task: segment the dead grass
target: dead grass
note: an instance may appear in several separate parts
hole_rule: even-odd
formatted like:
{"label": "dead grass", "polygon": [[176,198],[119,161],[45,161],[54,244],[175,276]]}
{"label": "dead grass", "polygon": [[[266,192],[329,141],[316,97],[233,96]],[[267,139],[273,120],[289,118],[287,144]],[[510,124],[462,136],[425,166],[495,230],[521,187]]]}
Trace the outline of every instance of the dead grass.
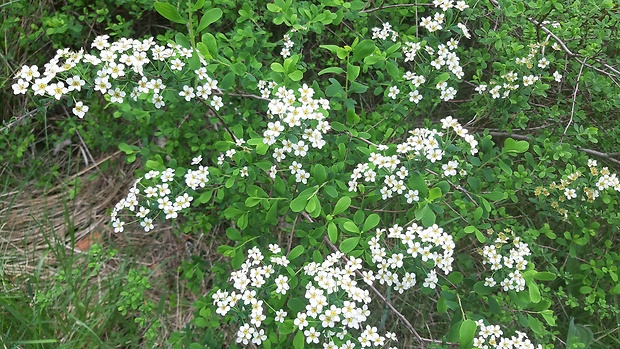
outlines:
{"label": "dead grass", "polygon": [[[191,304],[198,297],[186,290],[178,272],[179,266],[192,255],[200,255],[210,263],[221,257],[216,253],[217,245],[210,243],[209,232],[194,236],[179,233],[175,226],[159,224],[155,230],[145,233],[138,224],[128,225],[123,233],[115,235],[109,224],[109,212],[120,199],[124,197],[135,180],[132,173],[141,164],[126,164],[121,154],[117,153],[92,159],[89,166],[84,166],[84,157],[78,165],[74,159],[71,169],[63,168],[66,172],[73,173],[60,180],[48,189],[39,189],[33,184],[25,184],[0,194],[0,279],[16,282],[9,288],[20,288],[19,281],[36,274],[42,280],[52,280],[61,268],[57,257],[65,255],[78,255],[88,250],[94,242],[103,244],[104,248],[115,249],[120,252],[102,268],[99,278],[118,274],[120,265],[127,262],[146,266],[153,272],[150,281],[153,286],[148,295],[158,305],[163,296],[166,311],[161,314],[162,338],[175,331],[181,330],[192,318]],[[205,276],[200,294],[205,294],[210,283],[210,275]],[[85,152],[74,147],[72,156]],[[54,253],[54,248],[61,248],[64,253]],[[68,162],[68,156],[58,158]]]}

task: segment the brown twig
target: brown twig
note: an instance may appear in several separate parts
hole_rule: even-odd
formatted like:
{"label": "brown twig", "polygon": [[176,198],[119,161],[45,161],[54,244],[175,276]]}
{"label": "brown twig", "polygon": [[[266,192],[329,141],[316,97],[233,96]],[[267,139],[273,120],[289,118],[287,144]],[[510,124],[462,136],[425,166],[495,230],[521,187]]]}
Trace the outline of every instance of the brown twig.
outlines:
{"label": "brown twig", "polygon": [[[577,150],[582,151],[590,155],[604,158],[617,164],[620,164],[620,160],[614,158],[614,156],[620,155],[620,153],[616,152],[612,153],[606,153],[591,149],[585,148],[576,148]],[[528,135],[516,134],[505,132],[488,132],[489,135],[496,137],[508,137],[519,140],[533,141],[534,139],[532,135]]]}
{"label": "brown twig", "polygon": [[379,7],[365,10],[361,10],[360,13],[369,13],[381,10],[393,8],[407,7],[418,6],[430,6],[428,7],[434,6],[434,5],[430,3],[420,4],[415,3],[413,4],[397,4],[381,6]]}

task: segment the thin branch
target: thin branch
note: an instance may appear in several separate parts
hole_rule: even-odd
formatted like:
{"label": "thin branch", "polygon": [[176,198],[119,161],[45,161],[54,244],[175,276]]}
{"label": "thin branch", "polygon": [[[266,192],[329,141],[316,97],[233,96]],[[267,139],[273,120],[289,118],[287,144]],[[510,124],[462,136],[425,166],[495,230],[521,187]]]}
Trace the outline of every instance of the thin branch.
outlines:
{"label": "thin branch", "polygon": [[569,121],[564,130],[563,135],[565,136],[569,128],[573,121],[575,109],[576,101],[576,96],[579,88],[579,84],[583,71],[584,66],[586,61],[585,59],[581,65],[581,66],[577,77],[572,100],[571,112]]}
{"label": "thin branch", "polygon": [[408,7],[417,6],[428,6],[430,7],[435,5],[428,3],[424,3],[426,4],[398,4],[381,6],[376,8],[365,10],[361,10],[360,13],[369,13],[381,10],[392,8]]}
{"label": "thin branch", "polygon": [[208,104],[205,100],[201,99],[198,99],[209,109],[210,109],[213,114],[217,117],[229,134],[231,136],[232,140],[236,142],[237,140],[236,136],[234,134],[230,129],[226,123],[212,106]]}
{"label": "thin branch", "polygon": [[[620,164],[620,160],[614,158],[614,156],[619,156],[620,153],[616,152],[612,153],[606,153],[591,149],[585,148],[576,148],[577,150],[582,151],[590,155],[599,157],[604,158],[617,164]],[[508,137],[519,140],[533,141],[534,137],[530,135],[515,134],[504,132],[488,132],[489,135],[496,137]]]}
{"label": "thin branch", "polygon": [[[572,52],[562,40],[550,30],[544,26],[536,20],[528,17],[527,20],[535,25],[554,39],[560,46],[565,53],[576,60],[581,64],[586,66],[596,71],[606,75],[611,78],[614,83],[620,87],[620,84],[613,79],[614,74],[616,76],[620,76],[620,71],[614,67],[600,60],[593,58],[589,58],[609,70],[607,71],[586,63],[587,58],[579,59],[584,56],[582,56]],[[491,0],[491,2],[496,8],[501,9],[497,0]]]}
{"label": "thin branch", "polygon": [[[26,118],[34,115],[39,111],[38,109],[34,109],[20,116],[0,129],[0,133],[1,132],[12,127],[16,124],[20,122],[22,120]],[[43,106],[46,108],[52,103],[48,103]]]}

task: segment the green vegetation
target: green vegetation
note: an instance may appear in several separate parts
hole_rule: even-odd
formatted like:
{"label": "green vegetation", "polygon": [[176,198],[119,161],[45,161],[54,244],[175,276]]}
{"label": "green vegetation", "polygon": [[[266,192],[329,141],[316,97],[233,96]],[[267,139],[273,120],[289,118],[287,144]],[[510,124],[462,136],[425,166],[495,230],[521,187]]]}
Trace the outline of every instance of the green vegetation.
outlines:
{"label": "green vegetation", "polygon": [[620,131],[619,6],[611,1],[586,0],[568,5],[560,1],[418,1],[410,5],[394,1],[244,1],[172,0],[165,2],[107,0],[99,5],[78,1],[28,3],[15,0],[2,4],[0,109],[5,111],[0,128],[0,250],[0,342],[7,348],[220,348],[227,347],[296,348],[612,348],[620,346],[618,262]]}

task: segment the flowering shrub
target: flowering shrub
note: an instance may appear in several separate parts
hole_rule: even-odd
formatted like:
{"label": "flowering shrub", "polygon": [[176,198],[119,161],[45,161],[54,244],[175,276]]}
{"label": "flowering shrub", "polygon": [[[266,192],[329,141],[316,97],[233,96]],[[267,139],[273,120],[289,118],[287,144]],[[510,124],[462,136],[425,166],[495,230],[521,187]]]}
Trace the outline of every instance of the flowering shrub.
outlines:
{"label": "flowering shrub", "polygon": [[[162,224],[179,224],[187,231],[212,228],[214,221],[223,221],[227,240],[217,250],[231,259],[232,272],[196,303],[195,328],[170,340],[175,347],[206,344],[197,339],[202,331],[212,334],[210,345],[331,348],[397,347],[402,343],[433,347],[520,348],[552,347],[558,336],[555,296],[546,284],[563,274],[536,238],[556,240],[548,224],[527,217],[536,212],[525,206],[528,201],[558,221],[579,222],[576,207],[600,198],[613,209],[611,196],[619,187],[616,175],[589,159],[587,172],[568,162],[558,184],[552,169],[542,163],[552,146],[523,136],[480,129],[472,110],[527,108],[527,103],[566,82],[557,58],[545,52],[549,44],[557,54],[564,44],[552,34],[532,45],[535,36],[528,32],[522,43],[489,38],[490,26],[473,27],[471,21],[485,5],[441,0],[415,5],[396,4],[370,8],[362,1],[309,3],[278,0],[268,4],[262,18],[249,3],[241,7],[234,34],[213,34],[212,28],[225,12],[202,1],[187,4],[187,13],[168,3],[156,2],[155,9],[170,21],[188,25],[188,35],[177,33],[165,43],[152,38],[111,40],[107,35],[96,37],[89,50],[60,50],[41,72],[37,66],[25,66],[15,75],[14,92],[65,102],[77,118],[98,117],[90,111],[88,99],[102,99],[117,117],[146,126],[140,131],[145,138],[165,137],[164,146],[148,139],[140,147],[123,143],[119,147],[133,162],[141,154],[146,167],[143,174],[111,213],[114,233],[123,233],[126,226],[136,222],[147,234]],[[344,33],[337,44],[317,45],[309,39],[351,22],[362,30]],[[510,53],[502,62],[492,62],[475,47],[477,42]],[[200,224],[174,222],[180,215],[200,216],[207,207],[212,214]],[[605,303],[606,295],[588,285],[581,293],[595,295],[587,304]],[[281,42],[274,44],[265,30],[274,30],[286,26]],[[225,322],[234,325],[233,336],[216,332]],[[414,13],[416,22],[410,28],[402,22]],[[616,269],[605,266],[611,280],[617,281]],[[391,7],[401,20],[386,20]],[[542,22],[549,34],[558,25]],[[416,321],[410,310],[426,314]],[[501,321],[507,330],[486,323]],[[608,213],[608,224],[619,220]]]}

